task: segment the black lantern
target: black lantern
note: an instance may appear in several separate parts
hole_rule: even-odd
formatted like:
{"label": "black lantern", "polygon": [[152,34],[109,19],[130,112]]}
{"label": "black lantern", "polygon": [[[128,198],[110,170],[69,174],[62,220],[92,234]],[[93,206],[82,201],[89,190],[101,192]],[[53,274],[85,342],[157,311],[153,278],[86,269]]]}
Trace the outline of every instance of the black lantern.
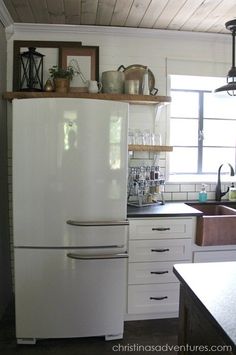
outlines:
{"label": "black lantern", "polygon": [[22,52],[20,55],[20,90],[25,91],[43,91],[43,59],[44,55],[40,54],[41,53],[36,52],[36,48],[30,46],[28,52]]}

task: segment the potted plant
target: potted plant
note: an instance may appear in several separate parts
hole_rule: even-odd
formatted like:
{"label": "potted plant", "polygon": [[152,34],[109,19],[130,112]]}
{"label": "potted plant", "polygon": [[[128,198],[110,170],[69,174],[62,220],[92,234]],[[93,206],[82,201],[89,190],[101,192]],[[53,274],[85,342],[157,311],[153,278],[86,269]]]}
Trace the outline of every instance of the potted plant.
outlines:
{"label": "potted plant", "polygon": [[50,75],[54,82],[55,91],[65,93],[69,91],[70,82],[75,74],[73,67],[69,66],[65,68],[61,68],[61,67],[54,65],[56,66],[51,67],[49,70]]}

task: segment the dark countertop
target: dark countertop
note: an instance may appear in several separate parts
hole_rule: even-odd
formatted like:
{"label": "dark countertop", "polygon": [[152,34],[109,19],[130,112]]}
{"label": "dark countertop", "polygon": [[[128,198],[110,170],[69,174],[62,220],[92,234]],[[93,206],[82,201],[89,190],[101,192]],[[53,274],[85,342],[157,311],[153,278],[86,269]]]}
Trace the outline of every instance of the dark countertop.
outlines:
{"label": "dark countertop", "polygon": [[229,345],[232,345],[234,352],[236,349],[236,262],[220,262],[216,263],[179,264],[174,266],[174,273],[184,286],[188,288],[193,296],[200,306],[202,311],[209,320],[220,332]]}
{"label": "dark countertop", "polygon": [[167,202],[166,204],[162,205],[155,204],[151,206],[139,207],[129,206],[128,204],[127,209],[127,217],[130,218],[156,217],[166,217],[197,216],[201,216],[202,212],[182,202]]}

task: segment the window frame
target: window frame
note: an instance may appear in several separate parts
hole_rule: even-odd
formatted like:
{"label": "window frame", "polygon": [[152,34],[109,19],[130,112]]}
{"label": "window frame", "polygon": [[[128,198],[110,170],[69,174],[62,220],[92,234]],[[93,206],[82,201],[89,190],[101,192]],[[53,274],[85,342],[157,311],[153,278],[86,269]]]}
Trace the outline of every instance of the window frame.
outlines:
{"label": "window frame", "polygon": [[[174,145],[172,142],[173,147],[184,148],[197,148],[197,172],[171,172],[170,167],[170,162],[168,169],[169,174],[169,179],[174,176],[195,176],[196,179],[202,176],[209,176],[216,175],[218,171],[210,172],[203,172],[203,152],[204,148],[235,148],[234,170],[236,166],[236,145],[232,146],[230,145],[224,146],[226,145],[210,146],[204,146],[204,122],[207,120],[233,121],[236,122],[236,117],[235,119],[225,118],[214,118],[204,117],[204,95],[212,92],[210,90],[192,89],[170,89],[170,96],[172,91],[185,93],[193,92],[198,94],[198,117],[192,119],[198,120],[198,133],[197,131],[198,142],[197,146],[185,145]],[[169,131],[169,135],[171,128],[171,119],[189,119],[186,117],[171,116],[171,112],[170,111]]]}

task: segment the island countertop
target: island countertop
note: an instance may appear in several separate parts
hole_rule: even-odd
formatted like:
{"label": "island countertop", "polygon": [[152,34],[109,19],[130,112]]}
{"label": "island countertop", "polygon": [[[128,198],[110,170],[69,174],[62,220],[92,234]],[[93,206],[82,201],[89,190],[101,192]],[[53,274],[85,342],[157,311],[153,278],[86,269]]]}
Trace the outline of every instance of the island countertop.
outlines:
{"label": "island countertop", "polygon": [[181,283],[189,292],[191,294],[191,298],[198,304],[200,310],[217,331],[225,342],[227,344],[232,346],[233,354],[236,354],[236,262],[219,262],[217,263],[180,264],[174,266],[174,272]]}
{"label": "island countertop", "polygon": [[201,216],[202,212],[182,202],[168,202],[163,205],[155,204],[154,205],[141,207],[127,206],[127,217],[130,218],[157,217],[166,217],[197,216]]}

